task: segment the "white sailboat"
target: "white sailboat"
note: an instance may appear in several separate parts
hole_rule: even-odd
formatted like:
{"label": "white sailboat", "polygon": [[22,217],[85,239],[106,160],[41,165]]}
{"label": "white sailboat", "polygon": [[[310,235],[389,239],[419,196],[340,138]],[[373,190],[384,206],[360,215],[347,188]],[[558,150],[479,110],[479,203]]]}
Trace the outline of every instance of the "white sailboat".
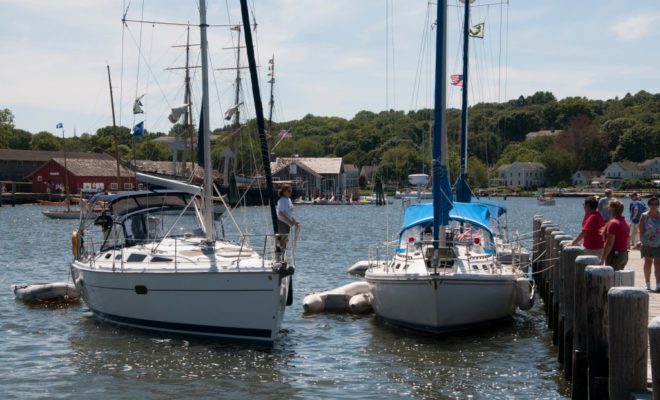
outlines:
{"label": "white sailboat", "polygon": [[[83,217],[79,230],[73,233],[72,248],[75,258],[71,266],[72,277],[85,302],[97,319],[121,325],[151,330],[236,340],[246,340],[270,344],[277,338],[286,305],[291,299],[290,282],[294,269],[285,254],[274,254],[276,235],[241,235],[240,241],[232,242],[217,236],[213,218],[213,190],[209,141],[209,106],[206,21],[206,1],[199,0],[202,62],[203,95],[200,133],[203,149],[204,187],[171,181],[169,185],[173,190],[127,192],[119,194],[100,194],[93,197],[83,211]],[[256,82],[256,72],[250,28],[245,28],[252,77]],[[246,0],[241,0],[244,27],[250,27]],[[263,140],[263,112],[257,107],[257,118]],[[103,206],[103,213],[96,217],[91,212],[95,206]],[[256,102],[260,102],[257,83],[252,82]],[[265,162],[265,176],[270,177],[269,163]]]}
{"label": "white sailboat", "polygon": [[490,222],[490,212],[487,206],[477,203],[452,201],[452,193],[448,178],[445,108],[446,76],[446,0],[437,2],[437,34],[435,104],[435,121],[433,129],[433,203],[411,205],[404,211],[403,224],[393,257],[386,263],[376,263],[366,271],[365,277],[371,288],[375,313],[381,318],[395,325],[434,333],[459,330],[488,323],[510,317],[518,306],[525,308],[530,305],[530,283],[517,268],[499,263],[495,252],[493,231]]}

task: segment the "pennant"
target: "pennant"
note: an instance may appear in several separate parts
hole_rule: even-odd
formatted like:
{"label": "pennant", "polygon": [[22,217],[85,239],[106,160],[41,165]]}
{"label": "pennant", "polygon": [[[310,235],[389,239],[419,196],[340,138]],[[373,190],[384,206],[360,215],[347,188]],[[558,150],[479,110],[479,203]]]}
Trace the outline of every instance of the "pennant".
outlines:
{"label": "pennant", "polygon": [[485,22],[483,22],[472,26],[469,30],[469,35],[470,37],[479,38],[484,38],[485,28]]}
{"label": "pennant", "polygon": [[141,101],[144,96],[144,94],[135,99],[135,101],[133,107],[133,114],[142,114],[145,112],[141,109],[143,105]]}
{"label": "pennant", "polygon": [[56,128],[56,129],[60,129],[62,128],[63,130],[63,123],[59,122],[61,123],[57,123]]}
{"label": "pennant", "polygon": [[226,120],[231,120],[231,118],[235,115],[239,108],[243,103],[244,102],[241,102],[229,108],[224,114],[225,121]]}
{"label": "pennant", "polygon": [[168,119],[171,123],[176,124],[187,109],[188,105],[189,104],[182,104],[171,109],[171,113],[169,114]]}
{"label": "pennant", "polygon": [[293,136],[292,132],[289,130],[282,129],[279,133],[279,139],[281,140],[289,138],[292,138]]}
{"label": "pennant", "polygon": [[459,74],[454,74],[450,76],[450,80],[452,85],[462,87],[463,85],[463,75]]}
{"label": "pennant", "polygon": [[145,136],[144,135],[144,121],[142,121],[134,126],[132,132],[131,131],[132,136],[141,137]]}

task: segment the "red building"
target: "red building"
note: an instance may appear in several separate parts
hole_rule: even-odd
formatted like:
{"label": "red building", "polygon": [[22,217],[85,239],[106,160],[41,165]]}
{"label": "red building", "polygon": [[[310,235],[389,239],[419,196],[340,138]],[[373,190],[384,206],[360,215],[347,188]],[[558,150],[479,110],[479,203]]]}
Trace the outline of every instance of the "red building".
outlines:
{"label": "red building", "polygon": [[52,192],[60,188],[63,194],[65,190],[65,174],[68,170],[68,177],[69,193],[74,194],[80,193],[80,189],[96,189],[113,191],[122,190],[133,190],[138,188],[134,173],[120,165],[120,182],[117,186],[117,168],[115,159],[91,159],[71,158],[67,157],[65,170],[63,158],[54,158],[44,164],[30,174],[32,181],[34,193],[47,193],[50,186]]}

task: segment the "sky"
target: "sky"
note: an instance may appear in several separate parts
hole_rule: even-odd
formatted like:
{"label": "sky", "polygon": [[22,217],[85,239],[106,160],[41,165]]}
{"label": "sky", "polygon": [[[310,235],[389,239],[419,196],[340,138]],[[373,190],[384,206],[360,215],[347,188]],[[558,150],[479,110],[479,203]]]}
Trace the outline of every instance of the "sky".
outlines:
{"label": "sky", "polygon": [[[183,103],[183,70],[165,70],[185,65],[185,48],[171,46],[186,44],[186,26],[121,23],[124,10],[128,19],[190,24],[190,43],[199,44],[198,8],[195,0],[0,0],[0,109],[7,108],[13,112],[15,127],[35,133],[45,131],[61,135],[62,131],[54,128],[61,122],[67,137],[113,124],[106,65],[110,67],[117,123],[129,127],[143,120],[147,130],[167,132],[173,125],[166,119],[170,108]],[[250,2],[257,25],[255,35],[263,104],[268,114],[267,60],[275,56],[275,94],[274,121],[296,120],[308,114],[351,118],[360,111],[408,110],[432,106],[435,4],[420,0],[261,0]],[[503,4],[498,0],[478,0],[473,4],[471,24],[485,22],[485,38],[470,40],[469,103],[502,101],[549,90],[559,99],[571,96],[607,99],[643,90],[660,94],[660,0],[511,0]],[[224,124],[223,113],[233,105],[235,71],[215,69],[236,66],[237,33],[224,26],[209,28],[211,75],[211,124],[214,129]],[[460,30],[463,16],[457,0],[449,0],[447,31],[447,74],[462,73]],[[209,0],[208,22],[213,25],[240,24],[239,0]],[[255,117],[247,71],[243,69],[243,117]],[[199,68],[193,68],[193,106],[198,109],[201,97]],[[460,90],[448,84],[448,106],[460,107]],[[132,115],[133,99],[142,94],[145,114]],[[199,47],[191,47],[191,65],[199,65]],[[246,65],[244,48],[240,60]]]}

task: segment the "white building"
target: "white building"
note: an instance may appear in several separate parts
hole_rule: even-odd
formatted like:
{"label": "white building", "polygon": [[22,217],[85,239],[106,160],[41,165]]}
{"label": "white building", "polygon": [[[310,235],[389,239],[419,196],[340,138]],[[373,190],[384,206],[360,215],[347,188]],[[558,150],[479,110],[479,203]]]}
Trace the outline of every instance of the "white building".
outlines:
{"label": "white building", "polygon": [[615,182],[620,181],[627,179],[640,179],[644,178],[644,169],[634,162],[622,161],[620,162],[615,162],[609,165],[603,172],[609,181]]}
{"label": "white building", "polygon": [[545,167],[543,164],[535,162],[515,162],[511,164],[505,164],[498,168],[498,178],[502,185],[508,187],[520,187],[527,190],[533,190],[539,187],[545,186]]}
{"label": "white building", "polygon": [[644,177],[650,179],[660,179],[660,157],[656,157],[645,161],[638,165],[643,169],[644,173]]}
{"label": "white building", "polygon": [[591,185],[593,181],[601,175],[601,173],[597,171],[581,170],[576,172],[572,175],[571,180],[573,186],[587,186]]}

